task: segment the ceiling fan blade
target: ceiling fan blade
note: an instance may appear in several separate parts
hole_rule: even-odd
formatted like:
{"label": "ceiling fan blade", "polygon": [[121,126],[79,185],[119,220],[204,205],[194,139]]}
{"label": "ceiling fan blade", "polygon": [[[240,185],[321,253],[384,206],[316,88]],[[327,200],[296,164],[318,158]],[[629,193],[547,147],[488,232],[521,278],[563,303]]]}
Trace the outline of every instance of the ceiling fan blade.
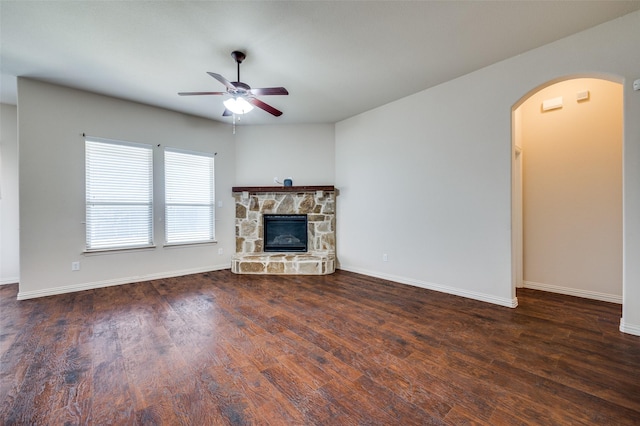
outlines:
{"label": "ceiling fan blade", "polygon": [[207,95],[223,95],[227,93],[225,92],[179,92],[178,95],[181,96],[188,96]]}
{"label": "ceiling fan blade", "polygon": [[206,72],[208,74],[220,82],[227,87],[227,88],[231,90],[235,90],[236,86],[234,85],[224,77],[218,74],[210,72]]}
{"label": "ceiling fan blade", "polygon": [[234,113],[229,110],[225,108],[224,112],[223,112],[222,116],[232,116],[233,114]]}
{"label": "ceiling fan blade", "polygon": [[287,95],[289,94],[287,90],[283,87],[272,87],[270,88],[260,88],[252,89],[250,90],[251,94],[258,96],[271,95]]}
{"label": "ceiling fan blade", "polygon": [[275,108],[263,102],[256,98],[251,97],[247,97],[247,101],[257,107],[262,109],[271,114],[277,117],[282,115],[283,113]]}

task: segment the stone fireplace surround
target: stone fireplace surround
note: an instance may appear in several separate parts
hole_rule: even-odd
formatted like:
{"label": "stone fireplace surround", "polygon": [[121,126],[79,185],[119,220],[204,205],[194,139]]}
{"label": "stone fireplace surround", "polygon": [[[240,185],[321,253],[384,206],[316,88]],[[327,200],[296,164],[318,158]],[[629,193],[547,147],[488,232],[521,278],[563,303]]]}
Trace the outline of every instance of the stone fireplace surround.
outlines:
{"label": "stone fireplace surround", "polygon": [[[238,274],[280,274],[323,275],[335,272],[335,212],[336,192],[334,186],[292,186],[290,187],[233,187],[232,190],[235,201],[236,213],[235,223],[236,231],[236,252],[232,258],[231,271]],[[306,214],[308,219],[308,251],[304,253],[263,252],[263,214]]]}

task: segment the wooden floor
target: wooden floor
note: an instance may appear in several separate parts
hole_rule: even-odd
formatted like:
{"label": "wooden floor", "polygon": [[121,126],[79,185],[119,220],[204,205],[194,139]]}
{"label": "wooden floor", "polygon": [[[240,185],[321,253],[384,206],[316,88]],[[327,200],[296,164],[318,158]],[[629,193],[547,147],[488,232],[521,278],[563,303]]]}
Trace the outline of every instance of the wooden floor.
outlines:
{"label": "wooden floor", "polygon": [[618,332],[621,310],[619,305],[529,290],[518,291],[519,308],[511,309],[341,271],[329,276],[251,276],[219,271],[17,302],[17,285],[0,286],[0,421],[6,425],[137,424],[160,425],[416,425],[435,424],[640,425],[640,338]]}

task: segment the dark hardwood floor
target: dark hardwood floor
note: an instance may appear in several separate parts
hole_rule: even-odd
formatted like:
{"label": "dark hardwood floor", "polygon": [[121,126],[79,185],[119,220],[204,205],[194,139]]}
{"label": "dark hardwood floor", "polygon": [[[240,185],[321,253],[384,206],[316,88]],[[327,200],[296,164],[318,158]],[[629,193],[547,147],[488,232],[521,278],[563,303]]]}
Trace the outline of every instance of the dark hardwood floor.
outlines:
{"label": "dark hardwood floor", "polygon": [[17,285],[0,286],[0,419],[4,425],[118,425],[122,424],[175,425],[414,425],[435,424],[640,425],[640,338],[618,332],[621,310],[619,305],[529,290],[518,291],[519,308],[511,309],[341,271],[329,276],[248,276],[220,271],[17,302]]}

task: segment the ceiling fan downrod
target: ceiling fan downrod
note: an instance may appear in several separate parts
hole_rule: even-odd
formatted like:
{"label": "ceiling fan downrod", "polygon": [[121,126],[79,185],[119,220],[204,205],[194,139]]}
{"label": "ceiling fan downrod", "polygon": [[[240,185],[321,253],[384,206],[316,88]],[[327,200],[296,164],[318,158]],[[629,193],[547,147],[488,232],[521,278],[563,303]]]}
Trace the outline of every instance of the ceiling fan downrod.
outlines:
{"label": "ceiling fan downrod", "polygon": [[246,56],[243,52],[237,51],[233,51],[231,54],[232,58],[233,57],[237,64],[237,82],[241,82],[240,77],[240,65],[246,57]]}

